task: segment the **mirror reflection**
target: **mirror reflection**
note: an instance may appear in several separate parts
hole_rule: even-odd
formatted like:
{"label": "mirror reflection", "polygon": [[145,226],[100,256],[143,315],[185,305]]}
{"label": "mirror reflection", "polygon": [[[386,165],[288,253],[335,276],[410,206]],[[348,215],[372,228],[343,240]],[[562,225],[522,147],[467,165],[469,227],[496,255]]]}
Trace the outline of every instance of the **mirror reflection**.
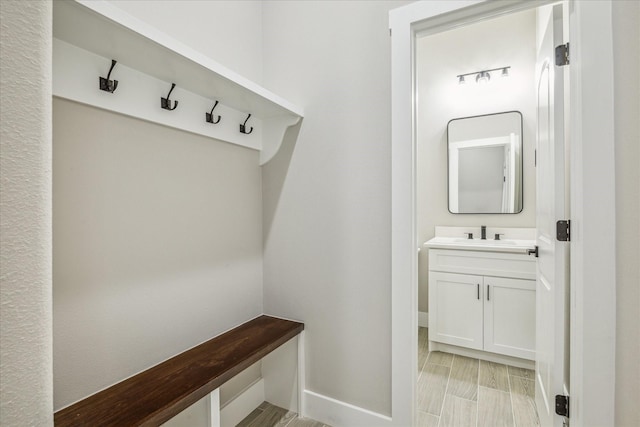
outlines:
{"label": "mirror reflection", "polygon": [[447,128],[448,154],[448,176],[449,212],[454,213],[500,213],[504,214],[521,212],[523,207],[522,180],[522,114],[516,111],[454,119],[449,122]]}

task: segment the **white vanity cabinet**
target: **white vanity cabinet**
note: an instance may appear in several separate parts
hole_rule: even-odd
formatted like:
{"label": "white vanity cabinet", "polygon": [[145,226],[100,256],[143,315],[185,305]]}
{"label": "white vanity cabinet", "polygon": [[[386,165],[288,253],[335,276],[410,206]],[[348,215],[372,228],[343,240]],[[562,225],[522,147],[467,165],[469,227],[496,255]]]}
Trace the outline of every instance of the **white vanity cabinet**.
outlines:
{"label": "white vanity cabinet", "polygon": [[535,280],[530,280],[496,277],[484,277],[485,290],[484,303],[484,350],[531,360],[535,360],[535,285]]}
{"label": "white vanity cabinet", "polygon": [[512,253],[466,250],[429,249],[429,341],[531,360],[535,359],[535,257],[522,253]]}
{"label": "white vanity cabinet", "polygon": [[429,340],[482,350],[483,348],[483,298],[482,294],[483,276],[429,271]]}

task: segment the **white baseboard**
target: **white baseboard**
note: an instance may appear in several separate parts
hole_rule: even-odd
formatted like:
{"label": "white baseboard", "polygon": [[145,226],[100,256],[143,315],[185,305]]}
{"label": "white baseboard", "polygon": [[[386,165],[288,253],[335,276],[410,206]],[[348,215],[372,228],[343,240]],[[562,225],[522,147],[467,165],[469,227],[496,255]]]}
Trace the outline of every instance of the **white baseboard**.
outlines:
{"label": "white baseboard", "polygon": [[262,378],[253,384],[240,393],[223,407],[220,412],[220,423],[221,427],[234,427],[261,404],[265,401],[264,380]]}
{"label": "white baseboard", "polygon": [[509,365],[515,367],[534,370],[535,368],[535,361],[504,355],[478,350],[466,348],[448,344],[441,343],[433,341],[429,341],[429,351],[441,351],[492,362]]}
{"label": "white baseboard", "polygon": [[304,413],[306,417],[325,423],[334,427],[387,427],[392,426],[391,417],[371,411],[307,390],[304,390]]}
{"label": "white baseboard", "polygon": [[421,327],[428,327],[428,312],[418,312],[418,325]]}

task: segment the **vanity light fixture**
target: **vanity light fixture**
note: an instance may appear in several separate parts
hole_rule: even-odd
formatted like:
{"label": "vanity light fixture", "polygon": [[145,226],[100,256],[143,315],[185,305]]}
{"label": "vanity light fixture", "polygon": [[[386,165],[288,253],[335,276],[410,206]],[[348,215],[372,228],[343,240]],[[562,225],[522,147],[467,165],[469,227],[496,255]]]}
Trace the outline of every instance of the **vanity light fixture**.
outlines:
{"label": "vanity light fixture", "polygon": [[465,77],[475,75],[476,77],[476,83],[486,83],[490,81],[492,71],[496,71],[501,70],[501,77],[509,77],[509,70],[512,66],[507,66],[505,67],[501,67],[492,69],[476,71],[474,72],[458,75],[456,76],[459,84],[465,84]]}
{"label": "vanity light fixture", "polygon": [[476,75],[476,82],[479,83],[488,83],[491,77],[490,73],[486,71],[483,71]]}

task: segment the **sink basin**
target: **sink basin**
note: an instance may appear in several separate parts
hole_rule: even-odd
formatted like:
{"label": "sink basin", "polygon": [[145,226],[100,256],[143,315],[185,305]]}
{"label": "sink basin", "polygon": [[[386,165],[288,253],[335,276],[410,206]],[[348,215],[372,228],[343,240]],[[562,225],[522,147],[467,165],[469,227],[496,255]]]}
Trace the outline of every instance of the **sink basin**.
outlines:
{"label": "sink basin", "polygon": [[477,239],[472,239],[457,237],[435,237],[425,243],[424,246],[430,248],[439,248],[448,249],[501,252],[526,253],[528,249],[533,249],[535,246],[535,240],[525,240],[507,239],[497,240],[489,239],[485,240]]}
{"label": "sink basin", "polygon": [[[479,239],[457,238],[452,238],[454,243],[461,244],[482,245],[516,245],[518,241],[509,239],[493,240],[486,239],[486,240]],[[437,239],[446,239],[448,238],[441,237]]]}

